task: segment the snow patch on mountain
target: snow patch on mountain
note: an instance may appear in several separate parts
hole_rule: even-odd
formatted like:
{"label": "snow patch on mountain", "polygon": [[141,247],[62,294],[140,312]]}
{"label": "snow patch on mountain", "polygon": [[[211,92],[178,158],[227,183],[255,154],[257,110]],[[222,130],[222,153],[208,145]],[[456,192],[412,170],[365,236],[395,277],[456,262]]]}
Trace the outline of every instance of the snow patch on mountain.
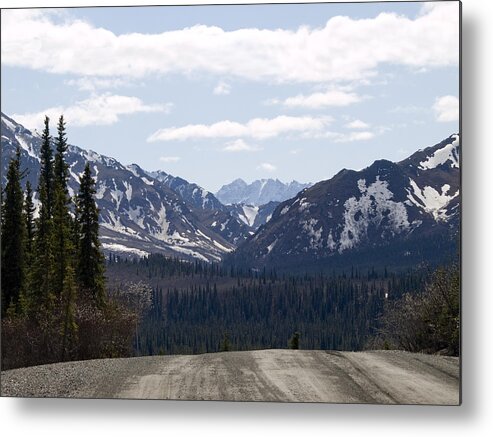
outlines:
{"label": "snow patch on mountain", "polygon": [[168,236],[168,233],[170,224],[168,220],[167,221],[166,209],[163,204],[161,207],[159,211],[157,211],[157,219],[156,221],[158,225],[158,229],[153,232],[153,236],[158,239],[162,240]]}
{"label": "snow patch on mountain", "polygon": [[[34,158],[38,161],[40,161],[40,159],[36,154],[34,150],[32,142],[29,145],[21,135],[15,135],[15,137],[22,149],[26,151],[30,157]],[[9,121],[5,119],[4,119],[4,121]]]}
{"label": "snow patch on mountain", "polygon": [[113,178],[113,183],[114,189],[111,190],[110,193],[111,196],[115,205],[117,212],[120,208],[120,205],[123,198],[123,192],[118,189],[114,180]]}
{"label": "snow patch on mountain", "polygon": [[259,211],[259,207],[257,206],[247,205],[243,205],[241,206],[242,212],[238,216],[239,219],[247,225],[251,227],[254,223]]}
{"label": "snow patch on mountain", "polygon": [[[203,261],[208,262],[209,260],[204,256],[200,253],[192,249],[181,246],[172,245],[168,248],[178,253],[184,254]],[[211,255],[214,259],[218,261],[221,260],[221,257],[216,255]]]}
{"label": "snow patch on mountain", "polygon": [[17,130],[16,129],[16,126],[6,117],[2,114],[1,120],[5,123],[7,127],[13,131]]}
{"label": "snow patch on mountain", "polygon": [[422,190],[414,180],[410,178],[410,183],[412,190],[407,189],[408,194],[407,198],[414,204],[427,212],[432,214],[435,220],[439,220],[446,221],[448,217],[446,209],[447,205],[460,194],[458,189],[456,193],[449,195],[450,185],[445,183],[441,188],[441,192],[439,192],[434,188],[430,186],[425,186]]}
{"label": "snow patch on mountain", "polygon": [[271,244],[267,246],[267,254],[269,254],[273,249],[274,248],[278,241],[278,239],[275,239]]}
{"label": "snow patch on mountain", "polygon": [[321,225],[317,230],[316,226],[319,220],[312,218],[303,223],[302,228],[303,230],[310,239],[309,242],[309,249],[321,249],[323,246],[322,238],[323,228]]}
{"label": "snow patch on mountain", "polygon": [[108,188],[105,181],[100,181],[97,185],[96,193],[95,194],[95,198],[99,200],[103,198],[105,194],[105,193]]}
{"label": "snow patch on mountain", "polygon": [[393,235],[398,234],[410,228],[406,207],[403,203],[392,201],[393,194],[388,188],[388,182],[380,180],[380,176],[376,176],[376,181],[367,187],[365,179],[358,179],[358,187],[362,196],[358,199],[354,197],[349,198],[344,204],[345,209],[343,230],[340,236],[339,252],[356,247],[367,238],[369,226],[373,226],[377,227],[382,225],[383,221],[387,220],[385,227]]}
{"label": "snow patch on mountain", "polygon": [[133,237],[139,235],[136,231],[129,227],[122,224],[120,216],[115,215],[114,211],[108,211],[108,216],[102,217],[100,226],[115,232]]}
{"label": "snow patch on mountain", "polygon": [[453,142],[434,152],[432,156],[428,157],[425,161],[420,162],[419,168],[422,170],[426,170],[433,169],[450,161],[450,166],[453,168],[459,168],[459,151],[458,149],[460,141],[459,135],[452,135]]}
{"label": "snow patch on mountain", "polygon": [[229,248],[226,247],[221,244],[215,240],[213,240],[213,244],[222,251],[228,253],[233,251],[233,249]]}
{"label": "snow patch on mountain", "polygon": [[131,201],[133,189],[131,183],[130,185],[127,181],[123,181],[123,185],[124,185],[126,189],[125,194],[128,202],[130,202]]}
{"label": "snow patch on mountain", "polygon": [[116,243],[107,243],[103,242],[102,247],[107,250],[113,252],[120,252],[125,253],[134,254],[140,257],[143,257],[149,255],[149,252],[139,249],[131,247]]}

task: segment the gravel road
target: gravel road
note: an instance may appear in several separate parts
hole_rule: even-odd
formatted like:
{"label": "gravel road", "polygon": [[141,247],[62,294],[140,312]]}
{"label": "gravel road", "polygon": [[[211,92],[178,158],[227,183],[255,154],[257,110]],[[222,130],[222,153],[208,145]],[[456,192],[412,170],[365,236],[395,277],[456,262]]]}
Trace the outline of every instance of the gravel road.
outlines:
{"label": "gravel road", "polygon": [[46,397],[120,398],[256,401],[353,403],[413,404],[436,404],[459,405],[459,358],[407,353],[400,351],[339,352],[331,351],[274,350],[228,352],[198,355],[179,355],[97,360],[53,364],[1,372],[1,396]]}

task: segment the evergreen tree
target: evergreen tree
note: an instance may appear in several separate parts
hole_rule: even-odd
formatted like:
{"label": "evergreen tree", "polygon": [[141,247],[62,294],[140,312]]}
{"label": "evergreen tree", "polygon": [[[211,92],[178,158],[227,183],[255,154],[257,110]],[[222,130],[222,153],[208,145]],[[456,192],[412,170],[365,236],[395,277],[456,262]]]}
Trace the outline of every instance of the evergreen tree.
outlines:
{"label": "evergreen tree", "polygon": [[4,196],[4,203],[2,209],[2,217],[3,215],[1,234],[2,245],[1,250],[1,283],[2,305],[2,317],[6,314],[7,309],[11,306],[14,308],[18,305],[19,298],[25,284],[25,260],[24,256],[25,234],[25,223],[23,209],[24,197],[21,185],[20,156],[20,150],[18,147],[15,157],[10,161],[7,174],[7,181]]}
{"label": "evergreen tree", "polygon": [[29,277],[28,298],[29,305],[31,310],[39,315],[43,314],[50,315],[53,309],[54,299],[55,298],[52,287],[53,269],[54,262],[53,257],[53,222],[52,218],[53,202],[53,162],[51,144],[51,137],[49,131],[49,118],[45,116],[45,127],[42,136],[40,177],[38,186],[40,203],[39,216],[35,222],[36,230],[34,242],[33,260]]}
{"label": "evergreen tree", "polygon": [[35,209],[33,201],[33,194],[31,185],[29,181],[27,181],[26,186],[26,193],[24,205],[24,212],[26,227],[26,240],[25,248],[26,266],[30,266],[32,260],[34,245],[34,234],[35,230],[34,221],[34,215]]}
{"label": "evergreen tree", "polygon": [[68,176],[68,166],[65,161],[65,154],[67,150],[68,146],[67,141],[65,130],[65,122],[62,114],[59,119],[57,130],[57,136],[54,142],[55,142],[56,152],[54,162],[54,178],[55,184],[59,183],[68,196],[67,186]]}
{"label": "evergreen tree", "polygon": [[53,201],[53,182],[54,177],[53,168],[53,151],[51,145],[51,138],[49,130],[49,117],[45,116],[44,124],[44,128],[42,136],[42,141],[40,153],[41,159],[41,172],[38,190],[41,196],[42,190],[44,193],[45,199],[40,199],[42,203],[44,203],[47,210],[47,216],[51,216]]}
{"label": "evergreen tree", "polygon": [[63,317],[61,329],[61,349],[60,360],[64,361],[71,358],[70,355],[77,343],[77,332],[78,328],[75,315],[76,309],[76,292],[75,271],[70,263],[66,268],[61,299],[62,317]]}
{"label": "evergreen tree", "polygon": [[77,277],[80,290],[93,299],[99,307],[104,306],[105,300],[104,257],[100,249],[98,216],[99,212],[94,199],[95,191],[95,182],[91,175],[90,165],[87,163],[83,174],[80,179],[80,187],[76,202],[79,238],[77,256]]}
{"label": "evergreen tree", "polygon": [[74,246],[72,233],[73,229],[72,218],[69,211],[70,200],[67,187],[68,177],[68,166],[65,160],[65,154],[67,150],[67,141],[65,131],[65,123],[62,115],[60,117],[58,127],[58,134],[55,139],[56,151],[54,162],[54,196],[53,219],[53,258],[54,262],[53,269],[53,289],[60,306],[61,342],[60,360],[70,359],[70,353],[76,340],[77,325],[75,319],[76,297]]}
{"label": "evergreen tree", "polygon": [[66,271],[69,266],[73,263],[73,247],[71,234],[72,230],[72,219],[70,215],[69,208],[70,199],[68,195],[67,185],[68,175],[68,165],[66,164],[64,155],[67,149],[67,142],[65,132],[65,124],[62,115],[59,120],[58,129],[58,135],[55,139],[56,149],[54,164],[54,179],[53,232],[52,238],[53,244],[54,271],[53,274],[53,288],[56,295],[60,296],[63,290]]}

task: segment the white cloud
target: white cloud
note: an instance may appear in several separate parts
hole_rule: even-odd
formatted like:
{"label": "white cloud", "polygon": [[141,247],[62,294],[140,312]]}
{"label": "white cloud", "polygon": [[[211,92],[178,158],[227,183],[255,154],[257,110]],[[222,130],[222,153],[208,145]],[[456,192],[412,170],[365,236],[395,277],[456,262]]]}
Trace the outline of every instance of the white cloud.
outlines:
{"label": "white cloud", "polygon": [[162,156],[158,159],[162,162],[165,163],[173,163],[177,162],[182,158],[175,156]]}
{"label": "white cloud", "polygon": [[436,118],[440,122],[451,122],[459,120],[459,100],[456,96],[446,95],[448,96],[443,96],[436,99],[433,108]]}
{"label": "white cloud", "polygon": [[68,85],[76,87],[81,91],[89,91],[93,92],[100,89],[120,88],[121,87],[128,86],[132,83],[129,80],[117,77],[113,78],[82,77],[77,79],[71,79],[64,82]]}
{"label": "white cloud", "polygon": [[233,141],[228,143],[223,149],[223,151],[232,152],[240,152],[244,151],[248,152],[252,152],[262,150],[259,146],[246,143],[243,139],[237,139]]}
{"label": "white cloud", "polygon": [[291,133],[302,133],[322,131],[325,127],[331,123],[332,118],[327,116],[319,117],[315,117],[305,116],[301,117],[279,116],[271,119],[256,118],[251,120],[244,124],[227,120],[222,121],[209,125],[199,124],[180,127],[173,127],[158,130],[148,138],[147,142],[164,141],[170,141],[194,139],[217,138],[252,137],[258,139],[264,139],[276,137],[282,134]]}
{"label": "white cloud", "polygon": [[274,98],[271,102],[274,103],[281,103],[287,107],[298,107],[314,109],[333,106],[347,106],[351,104],[356,103],[362,100],[362,97],[352,92],[348,92],[340,90],[329,90],[325,92],[319,92],[308,95],[302,95],[302,94],[292,97],[290,97],[280,102]]}
{"label": "white cloud", "polygon": [[369,124],[357,119],[346,124],[345,127],[349,129],[367,129],[371,126]]}
{"label": "white cloud", "polygon": [[364,141],[369,140],[375,137],[375,133],[368,131],[365,131],[361,132],[353,132],[346,134],[339,134],[335,137],[334,141],[338,143],[352,142],[357,141]]}
{"label": "white cloud", "polygon": [[257,170],[265,171],[269,172],[273,172],[277,170],[277,167],[274,165],[270,163],[265,162],[263,163],[262,163],[257,166]]}
{"label": "white cloud", "polygon": [[224,82],[219,82],[213,90],[213,93],[216,95],[226,95],[230,94],[231,90],[231,86],[228,84]]}
{"label": "white cloud", "polygon": [[355,19],[344,16],[335,16],[329,19],[324,26],[316,28],[301,27],[296,30],[248,28],[226,31],[219,27],[202,25],[154,34],[131,33],[118,35],[106,29],[96,27],[88,22],[46,12],[22,10],[3,10],[1,35],[2,43],[2,65],[24,67],[54,73],[66,73],[84,76],[135,77],[156,74],[205,72],[220,75],[230,75],[259,81],[320,83],[330,81],[348,81],[367,78],[373,75],[381,64],[404,65],[415,69],[457,65],[459,52],[459,2],[434,2],[425,6],[417,17],[411,18],[393,13],[381,13],[373,18]]}
{"label": "white cloud", "polygon": [[143,103],[141,99],[135,97],[107,94],[94,95],[85,100],[79,101],[73,105],[64,107],[63,106],[51,107],[35,113],[13,114],[14,119],[25,126],[31,128],[38,128],[42,127],[45,114],[53,120],[57,120],[62,113],[68,125],[75,126],[104,125],[110,125],[118,122],[121,115],[126,115],[143,112],[169,112],[171,104],[156,104],[148,105]]}

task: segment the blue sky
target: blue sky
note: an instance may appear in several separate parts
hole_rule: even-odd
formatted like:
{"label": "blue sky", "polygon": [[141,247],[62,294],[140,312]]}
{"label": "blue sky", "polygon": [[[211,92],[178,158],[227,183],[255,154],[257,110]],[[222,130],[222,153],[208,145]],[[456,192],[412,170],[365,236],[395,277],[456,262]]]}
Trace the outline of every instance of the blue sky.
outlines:
{"label": "blue sky", "polygon": [[136,163],[149,170],[160,169],[193,181],[212,191],[240,176],[247,181],[269,177],[310,183],[329,178],[343,168],[360,169],[381,158],[399,161],[419,148],[431,145],[458,131],[459,56],[458,2],[414,3],[398,3],[107,8],[2,11],[2,111],[30,128],[40,128],[45,113],[55,120],[62,111],[68,121],[69,142],[114,157],[125,164]]}

